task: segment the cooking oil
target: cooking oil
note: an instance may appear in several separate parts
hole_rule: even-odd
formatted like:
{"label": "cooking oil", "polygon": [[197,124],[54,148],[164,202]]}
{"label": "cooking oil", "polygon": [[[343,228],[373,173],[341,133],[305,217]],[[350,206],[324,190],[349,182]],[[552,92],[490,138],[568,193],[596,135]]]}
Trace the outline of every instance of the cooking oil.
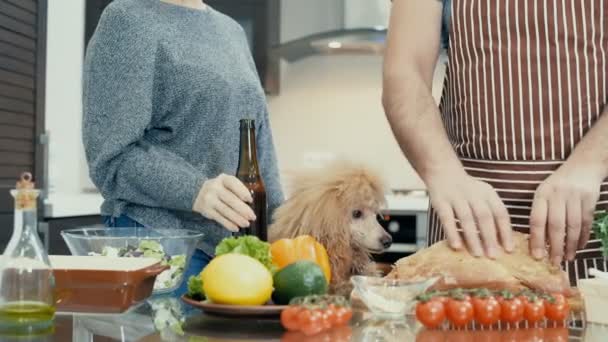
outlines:
{"label": "cooking oil", "polygon": [[18,336],[44,334],[53,330],[53,320],[55,312],[55,308],[47,304],[41,302],[23,301],[5,303],[0,308],[0,334]]}

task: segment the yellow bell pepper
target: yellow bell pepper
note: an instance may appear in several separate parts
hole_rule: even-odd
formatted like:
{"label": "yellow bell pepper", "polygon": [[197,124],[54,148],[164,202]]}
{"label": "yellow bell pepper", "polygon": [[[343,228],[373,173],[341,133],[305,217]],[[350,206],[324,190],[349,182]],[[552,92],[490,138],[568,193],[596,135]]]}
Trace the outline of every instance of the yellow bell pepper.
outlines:
{"label": "yellow bell pepper", "polygon": [[307,235],[297,236],[295,239],[281,239],[271,244],[270,250],[273,262],[279,269],[279,270],[295,262],[302,260],[306,260],[314,262],[318,264],[323,272],[329,284],[331,280],[331,268],[328,255],[324,246],[311,236]]}

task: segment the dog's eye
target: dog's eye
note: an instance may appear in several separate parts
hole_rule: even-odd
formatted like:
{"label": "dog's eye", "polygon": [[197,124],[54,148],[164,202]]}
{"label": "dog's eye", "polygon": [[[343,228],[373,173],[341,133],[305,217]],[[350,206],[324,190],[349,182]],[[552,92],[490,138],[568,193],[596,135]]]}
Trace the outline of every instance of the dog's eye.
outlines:
{"label": "dog's eye", "polygon": [[352,213],[353,218],[355,219],[359,219],[363,216],[363,212],[360,210],[354,210]]}

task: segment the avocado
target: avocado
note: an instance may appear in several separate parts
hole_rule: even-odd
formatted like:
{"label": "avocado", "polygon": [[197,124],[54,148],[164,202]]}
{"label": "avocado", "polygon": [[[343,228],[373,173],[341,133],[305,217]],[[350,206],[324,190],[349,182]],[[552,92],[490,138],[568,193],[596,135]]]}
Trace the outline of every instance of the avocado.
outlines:
{"label": "avocado", "polygon": [[293,298],[311,295],[319,295],[326,294],[328,289],[327,281],[322,270],[316,263],[309,261],[299,261],[285,267],[274,275],[274,291],[272,297],[274,303],[280,305],[287,305]]}

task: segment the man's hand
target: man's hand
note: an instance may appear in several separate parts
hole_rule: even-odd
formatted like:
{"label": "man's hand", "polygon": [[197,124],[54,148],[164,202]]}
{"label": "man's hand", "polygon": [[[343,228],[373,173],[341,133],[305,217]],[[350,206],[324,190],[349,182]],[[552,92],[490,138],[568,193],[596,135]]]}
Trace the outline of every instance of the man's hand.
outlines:
{"label": "man's hand", "polygon": [[505,206],[494,189],[488,184],[471,177],[462,170],[455,173],[447,173],[427,178],[432,205],[441,220],[450,247],[454,249],[461,249],[463,245],[462,237],[458,231],[456,220],[459,221],[467,247],[471,254],[475,256],[486,256],[493,258],[498,256],[501,244],[508,253],[514,249],[510,218]]}
{"label": "man's hand", "polygon": [[236,177],[222,174],[215,178],[206,181],[203,185],[198,195],[193,207],[193,211],[197,212],[209,219],[216,221],[229,230],[235,232],[240,228],[244,228],[250,225],[249,221],[252,221],[256,219],[254,212],[245,202],[253,202],[252,197],[245,185],[239,180]]}
{"label": "man's hand", "polygon": [[601,185],[603,178],[601,169],[587,163],[577,163],[573,160],[569,160],[539,186],[536,191],[531,212],[530,223],[531,234],[530,245],[532,255],[538,259],[545,255],[547,240],[550,246],[550,259],[554,264],[559,265],[566,255],[567,260],[573,260],[577,249],[583,248],[589,240],[596,205],[599,198]]}

